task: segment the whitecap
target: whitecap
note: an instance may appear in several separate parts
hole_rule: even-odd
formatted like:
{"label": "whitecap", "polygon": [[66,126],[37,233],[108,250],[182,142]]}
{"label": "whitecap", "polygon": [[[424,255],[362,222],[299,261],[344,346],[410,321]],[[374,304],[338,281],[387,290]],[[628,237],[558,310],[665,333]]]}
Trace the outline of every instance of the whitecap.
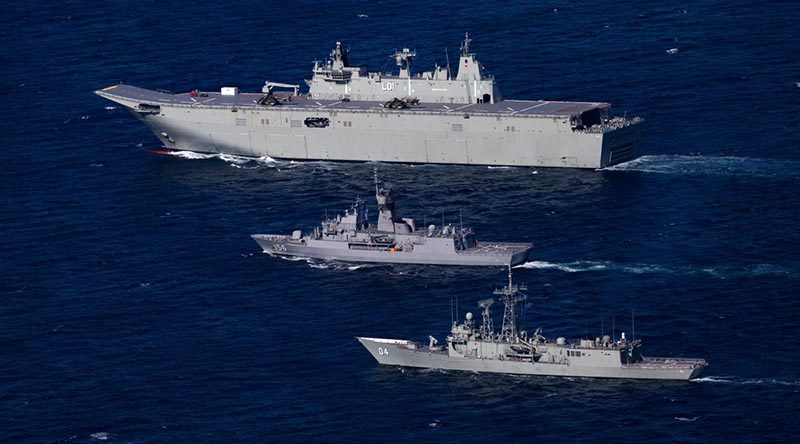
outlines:
{"label": "whitecap", "polygon": [[699,418],[698,416],[690,417],[677,416],[673,419],[684,422],[694,422]]}

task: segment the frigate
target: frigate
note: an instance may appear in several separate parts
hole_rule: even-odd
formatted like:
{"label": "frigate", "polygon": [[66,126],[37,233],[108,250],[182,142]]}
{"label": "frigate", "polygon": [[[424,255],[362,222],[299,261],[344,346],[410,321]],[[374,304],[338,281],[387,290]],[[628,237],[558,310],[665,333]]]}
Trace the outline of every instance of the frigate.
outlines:
{"label": "frigate", "polygon": [[356,337],[380,364],[411,367],[527,375],[613,378],[688,380],[697,377],[708,365],[707,360],[669,357],[644,357],[642,350],[642,341],[634,338],[628,339],[623,332],[618,340],[607,335],[599,337],[568,340],[563,336],[551,341],[544,337],[540,328],[530,334],[518,328],[518,304],[525,301],[525,286],[513,283],[509,267],[508,284],[493,293],[504,303],[503,323],[499,333],[494,330],[490,308],[495,298],[484,299],[478,304],[482,311],[482,325],[477,326],[471,312],[466,313],[465,320],[460,323],[453,321],[450,333],[444,346],[439,346],[436,338],[430,335],[428,345],[408,340],[362,337]]}
{"label": "frigate", "polygon": [[290,256],[356,262],[484,266],[518,264],[524,262],[532,247],[530,243],[479,242],[471,228],[450,224],[439,226],[432,224],[418,228],[414,219],[396,216],[394,195],[391,187],[380,186],[376,171],[375,176],[375,194],[379,212],[376,226],[369,223],[366,207],[361,199],[357,198],[351,207],[342,214],[332,218],[326,218],[310,233],[303,234],[301,230],[294,230],[291,235],[273,234],[255,234],[251,237],[259,244],[265,253],[277,256]]}
{"label": "frigate", "polygon": [[643,121],[640,117],[614,116],[608,103],[537,100],[504,100],[494,77],[488,74],[472,50],[468,34],[462,43],[456,74],[452,75],[449,61],[443,66],[435,65],[433,70],[413,74],[411,68],[417,52],[404,48],[394,53],[393,58],[399,69],[393,73],[369,72],[364,68],[350,65],[348,48],[338,41],[326,63],[314,62],[307,92],[300,93],[300,85],[266,81],[260,93],[243,93],[235,86],[221,87],[219,91],[203,92],[194,89],[178,94],[120,84],[97,90],[96,94],[124,106],[149,127],[166,149],[295,160],[370,161],[385,162],[600,168],[630,160],[635,156]]}

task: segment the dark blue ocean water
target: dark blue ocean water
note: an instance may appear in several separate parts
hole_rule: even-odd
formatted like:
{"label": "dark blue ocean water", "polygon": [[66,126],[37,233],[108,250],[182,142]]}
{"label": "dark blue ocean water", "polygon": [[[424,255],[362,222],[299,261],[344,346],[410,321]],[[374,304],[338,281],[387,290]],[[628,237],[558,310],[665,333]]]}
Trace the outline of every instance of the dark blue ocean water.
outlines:
{"label": "dark blue ocean water", "polygon": [[[0,219],[0,440],[12,442],[395,441],[695,441],[789,441],[797,436],[800,416],[800,232],[800,117],[800,5],[795,2],[681,2],[659,6],[644,2],[429,2],[246,2],[172,3],[143,1],[103,3],[63,2],[5,5],[2,28],[2,160]],[[405,45],[418,49],[418,69],[444,62],[444,47],[454,54],[464,31],[470,31],[480,59],[498,78],[507,98],[611,101],[618,113],[642,115],[649,121],[638,160],[607,171],[292,162],[199,156],[194,159],[151,154],[158,140],[129,114],[92,94],[93,90],[119,82],[178,91],[233,85],[256,91],[265,79],[299,84],[337,39],[350,42],[351,61],[376,69],[389,68],[389,52]],[[352,337],[359,335],[443,339],[449,325],[450,301],[458,296],[463,311],[504,281],[503,269],[369,266],[279,260],[261,254],[249,233],[313,228],[325,210],[341,210],[357,195],[369,197],[374,166],[398,191],[399,208],[409,216],[457,220],[458,208],[483,239],[534,242],[536,251],[515,276],[528,284],[534,307],[527,315],[527,327],[542,326],[546,335],[575,337],[616,319],[617,331],[630,331],[629,310],[636,311],[636,334],[651,355],[706,357],[711,363],[705,378],[689,383],[642,382],[477,375],[379,367]]]}

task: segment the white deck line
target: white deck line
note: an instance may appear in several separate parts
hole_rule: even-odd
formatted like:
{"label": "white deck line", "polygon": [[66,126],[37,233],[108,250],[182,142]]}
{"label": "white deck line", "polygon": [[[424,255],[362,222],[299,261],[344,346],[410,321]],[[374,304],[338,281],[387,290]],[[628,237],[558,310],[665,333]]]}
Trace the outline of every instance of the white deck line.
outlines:
{"label": "white deck line", "polygon": [[546,105],[553,102],[544,102],[542,103],[528,107],[518,111],[513,112],[512,114],[514,114],[524,112],[531,109]]}
{"label": "white deck line", "polygon": [[448,112],[456,111],[473,105],[472,103],[468,103],[470,104],[463,105],[459,107],[452,109],[448,108]]}

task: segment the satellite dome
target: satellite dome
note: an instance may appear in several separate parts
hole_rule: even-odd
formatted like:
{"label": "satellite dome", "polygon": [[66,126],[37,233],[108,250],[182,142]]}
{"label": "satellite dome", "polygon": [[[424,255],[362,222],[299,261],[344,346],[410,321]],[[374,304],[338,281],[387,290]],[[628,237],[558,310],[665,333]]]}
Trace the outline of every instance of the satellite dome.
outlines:
{"label": "satellite dome", "polygon": [[473,319],[473,314],[471,312],[467,312],[466,314],[466,318],[468,321]]}

